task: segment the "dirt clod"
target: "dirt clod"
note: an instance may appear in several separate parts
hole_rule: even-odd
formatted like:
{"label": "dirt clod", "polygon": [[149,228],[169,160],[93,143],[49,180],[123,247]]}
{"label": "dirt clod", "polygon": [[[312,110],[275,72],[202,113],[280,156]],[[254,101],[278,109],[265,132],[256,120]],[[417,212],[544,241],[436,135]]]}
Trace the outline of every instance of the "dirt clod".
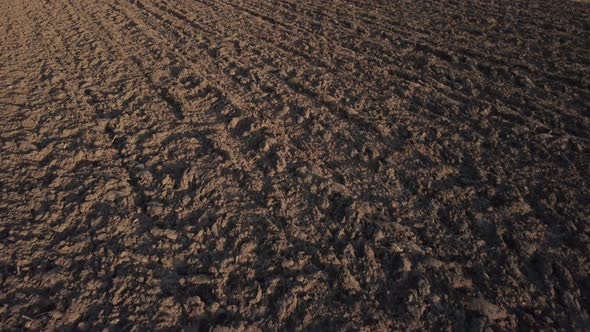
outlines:
{"label": "dirt clod", "polygon": [[506,318],[507,314],[505,310],[483,298],[479,297],[477,298],[470,299],[465,302],[465,306],[468,311],[472,311],[482,315],[492,320],[496,320]]}

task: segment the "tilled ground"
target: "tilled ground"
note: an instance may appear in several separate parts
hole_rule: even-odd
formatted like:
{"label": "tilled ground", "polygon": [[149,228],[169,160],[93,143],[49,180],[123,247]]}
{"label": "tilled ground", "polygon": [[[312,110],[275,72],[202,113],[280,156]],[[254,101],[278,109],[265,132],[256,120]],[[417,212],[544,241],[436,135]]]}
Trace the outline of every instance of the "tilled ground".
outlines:
{"label": "tilled ground", "polygon": [[137,330],[232,328],[274,330],[409,330],[588,329],[590,322],[590,3],[570,1],[456,0],[381,1],[143,0],[0,0],[0,330]]}

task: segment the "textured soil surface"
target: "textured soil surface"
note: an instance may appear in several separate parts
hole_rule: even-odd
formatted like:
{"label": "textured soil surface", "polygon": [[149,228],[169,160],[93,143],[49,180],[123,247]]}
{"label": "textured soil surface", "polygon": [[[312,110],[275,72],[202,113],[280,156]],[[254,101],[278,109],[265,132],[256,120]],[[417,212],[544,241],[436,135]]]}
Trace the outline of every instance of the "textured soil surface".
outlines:
{"label": "textured soil surface", "polygon": [[414,1],[226,0],[0,0],[0,330],[210,330],[216,328],[242,330],[540,330],[586,330],[590,325],[590,4],[586,1],[546,0],[418,0]]}

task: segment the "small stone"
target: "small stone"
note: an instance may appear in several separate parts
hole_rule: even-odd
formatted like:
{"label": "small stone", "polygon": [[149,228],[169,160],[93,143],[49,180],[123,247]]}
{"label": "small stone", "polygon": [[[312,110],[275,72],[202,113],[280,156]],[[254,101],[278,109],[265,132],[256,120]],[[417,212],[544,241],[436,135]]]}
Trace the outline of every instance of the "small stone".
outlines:
{"label": "small stone", "polygon": [[474,86],[471,80],[470,79],[466,79],[463,81],[464,87],[468,89],[472,89]]}
{"label": "small stone", "polygon": [[239,117],[234,117],[229,123],[229,125],[228,125],[230,129],[232,129],[236,128],[237,124],[239,123],[240,119]]}
{"label": "small stone", "polygon": [[208,311],[211,313],[216,313],[219,309],[220,308],[220,304],[216,302],[214,302],[209,306]]}
{"label": "small stone", "polygon": [[311,116],[311,110],[308,108],[306,108],[303,112],[303,116],[305,119],[309,119]]}
{"label": "small stone", "polygon": [[523,79],[522,77],[521,84],[525,87],[530,88],[534,86],[534,85],[533,81],[529,78],[528,77],[524,77]]}
{"label": "small stone", "polygon": [[76,328],[77,328],[78,331],[88,331],[90,328],[90,324],[87,322],[83,321],[78,323]]}
{"label": "small stone", "polygon": [[267,140],[266,139],[262,145],[261,144],[261,149],[263,152],[267,152],[270,151],[270,146],[271,148],[269,141]]}
{"label": "small stone", "polygon": [[249,303],[253,304],[257,304],[262,298],[263,293],[261,288],[259,286],[257,292],[257,293],[255,298]]}
{"label": "small stone", "polygon": [[392,243],[390,247],[392,252],[397,253],[402,253],[404,251],[401,247],[394,243]]}
{"label": "small stone", "polygon": [[432,257],[427,257],[424,261],[424,265],[436,269],[440,269],[444,264],[444,263]]}
{"label": "small stone", "polygon": [[481,297],[473,298],[465,302],[465,308],[469,311],[476,312],[492,320],[497,320],[506,318],[507,314],[505,310],[498,306]]}
{"label": "small stone", "polygon": [[199,274],[191,278],[191,282],[195,284],[207,284],[211,282],[211,278],[208,276],[203,274]]}
{"label": "small stone", "polygon": [[175,231],[171,230],[166,230],[164,233],[165,236],[169,239],[173,241],[176,241],[178,239],[178,235]]}
{"label": "small stone", "polygon": [[404,256],[401,260],[401,269],[403,272],[407,272],[411,271],[412,266],[411,262],[408,258]]}
{"label": "small stone", "polygon": [[358,112],[354,109],[350,107],[346,107],[344,110],[346,115],[349,117],[353,117],[358,115]]}

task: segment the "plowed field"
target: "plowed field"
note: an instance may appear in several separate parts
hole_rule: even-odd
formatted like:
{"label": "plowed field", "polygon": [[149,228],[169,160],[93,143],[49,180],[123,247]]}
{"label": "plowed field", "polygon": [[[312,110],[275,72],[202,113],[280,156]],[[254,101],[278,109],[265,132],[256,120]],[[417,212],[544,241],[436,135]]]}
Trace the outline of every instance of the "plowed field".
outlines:
{"label": "plowed field", "polygon": [[550,0],[419,0],[415,1],[225,0],[0,0],[0,330],[112,331],[187,330],[393,330],[586,330],[590,325],[590,4],[584,1]]}

